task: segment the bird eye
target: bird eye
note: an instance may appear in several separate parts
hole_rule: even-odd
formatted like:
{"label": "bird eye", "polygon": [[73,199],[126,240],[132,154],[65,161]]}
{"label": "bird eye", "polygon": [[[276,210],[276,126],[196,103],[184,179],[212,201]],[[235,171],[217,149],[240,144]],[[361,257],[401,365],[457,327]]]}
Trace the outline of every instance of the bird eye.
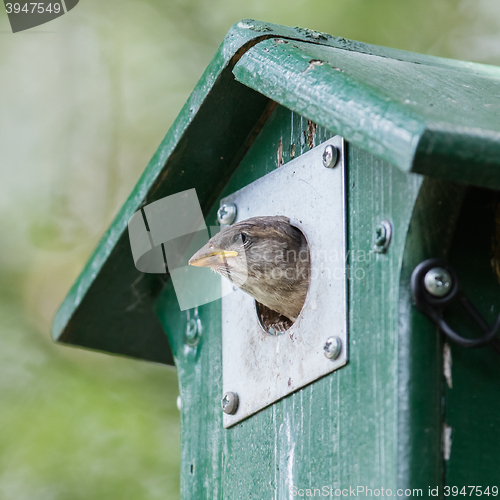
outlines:
{"label": "bird eye", "polygon": [[243,232],[241,233],[241,237],[243,245],[245,245],[247,243],[248,239],[249,239],[247,234]]}

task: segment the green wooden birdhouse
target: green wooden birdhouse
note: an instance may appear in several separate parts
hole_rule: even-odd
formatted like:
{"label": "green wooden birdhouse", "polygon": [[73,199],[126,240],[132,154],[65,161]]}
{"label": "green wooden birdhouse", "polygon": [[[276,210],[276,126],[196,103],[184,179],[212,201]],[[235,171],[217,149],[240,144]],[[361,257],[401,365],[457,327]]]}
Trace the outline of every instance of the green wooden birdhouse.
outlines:
{"label": "green wooden birdhouse", "polygon": [[[500,299],[500,68],[427,56],[355,42],[306,29],[285,27],[245,20],[232,28],[124,205],[56,314],[52,336],[59,342],[177,366],[182,404],[182,498],[266,499],[308,496],[397,496],[498,495],[500,469],[495,460],[500,448],[500,358],[496,336]],[[270,331],[258,303],[239,289],[206,270],[187,268],[187,258],[220,229],[252,216],[286,216],[306,237],[311,257],[311,275],[306,300],[298,318],[282,332]],[[173,267],[166,240],[184,241],[184,254]],[[189,198],[196,225],[180,231]],[[201,289],[210,292],[205,300],[191,294]]]}

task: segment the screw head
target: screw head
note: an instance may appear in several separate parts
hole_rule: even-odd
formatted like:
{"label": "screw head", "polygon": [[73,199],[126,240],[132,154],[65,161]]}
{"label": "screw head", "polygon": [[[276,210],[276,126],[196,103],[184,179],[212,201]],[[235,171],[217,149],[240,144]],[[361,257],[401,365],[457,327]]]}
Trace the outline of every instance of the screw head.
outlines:
{"label": "screw head", "polygon": [[426,274],[424,278],[424,285],[427,292],[436,297],[443,297],[447,295],[450,291],[453,285],[453,281],[450,273],[445,269],[441,267],[436,267],[429,270]]}
{"label": "screw head", "polygon": [[218,210],[217,215],[219,223],[225,225],[229,225],[233,223],[236,218],[237,210],[236,205],[232,203],[228,203],[222,205]]}
{"label": "screw head", "polygon": [[199,341],[201,332],[201,323],[199,318],[192,318],[188,319],[186,329],[186,342],[189,346],[193,347],[197,345]]}
{"label": "screw head", "polygon": [[335,336],[332,336],[327,339],[323,347],[325,356],[330,359],[334,360],[338,358],[341,352],[342,348],[342,342],[340,338]]}
{"label": "screw head", "polygon": [[383,245],[386,241],[387,236],[387,232],[386,228],[382,225],[378,225],[375,230],[375,236],[376,234],[375,240],[375,244],[378,245]]}
{"label": "screw head", "polygon": [[239,399],[237,394],[233,392],[226,392],[223,397],[221,401],[222,410],[227,414],[234,415],[237,411],[239,403]]}
{"label": "screw head", "polygon": [[327,168],[331,168],[335,167],[336,164],[338,159],[338,150],[335,146],[329,145],[327,145],[324,150],[322,158],[323,162],[323,166]]}
{"label": "screw head", "polygon": [[373,250],[378,253],[385,253],[387,250],[390,244],[392,236],[392,226],[389,220],[384,220],[379,224],[377,225],[375,229]]}

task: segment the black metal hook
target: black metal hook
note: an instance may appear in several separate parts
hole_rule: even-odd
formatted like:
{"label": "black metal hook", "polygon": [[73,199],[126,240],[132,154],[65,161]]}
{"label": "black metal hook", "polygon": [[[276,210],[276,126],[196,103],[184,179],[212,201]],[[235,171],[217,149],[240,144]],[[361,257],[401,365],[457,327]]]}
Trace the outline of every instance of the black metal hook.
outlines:
{"label": "black metal hook", "polygon": [[[411,278],[411,288],[414,301],[419,310],[428,316],[445,334],[448,338],[461,345],[468,348],[476,348],[484,346],[491,342],[500,353],[500,342],[496,339],[496,335],[500,328],[500,314],[497,318],[493,327],[488,324],[474,306],[460,290],[458,278],[454,269],[444,259],[433,258],[422,262],[414,269]],[[482,337],[474,339],[465,338],[454,331],[442,317],[442,311],[453,302],[459,302],[467,311],[484,333]],[[447,284],[448,289],[444,295],[437,296],[429,292],[425,284],[425,278],[428,272],[436,268],[441,268],[447,271],[451,278]]]}

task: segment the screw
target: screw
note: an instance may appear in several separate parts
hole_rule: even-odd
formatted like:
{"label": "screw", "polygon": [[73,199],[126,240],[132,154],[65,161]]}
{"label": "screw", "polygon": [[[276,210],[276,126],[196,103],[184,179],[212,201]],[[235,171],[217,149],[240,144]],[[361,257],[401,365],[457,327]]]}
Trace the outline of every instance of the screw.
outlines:
{"label": "screw", "polygon": [[198,343],[200,335],[199,334],[198,322],[195,318],[188,320],[187,324],[186,333],[186,343],[192,347],[196,345]]}
{"label": "screw", "polygon": [[231,203],[227,203],[222,205],[219,209],[217,215],[219,223],[225,225],[229,225],[233,223],[236,218],[237,209],[235,204]]}
{"label": "screw", "polygon": [[386,229],[381,225],[380,225],[376,227],[376,245],[381,246],[386,242]]}
{"label": "screw", "polygon": [[387,250],[390,244],[392,236],[392,226],[389,220],[383,220],[380,224],[376,226],[375,231],[375,236],[373,250],[378,253],[385,253]]}
{"label": "screw", "polygon": [[336,165],[338,158],[338,151],[336,147],[331,145],[327,145],[324,150],[322,158],[324,167],[328,168],[332,168]]}
{"label": "screw", "polygon": [[187,344],[191,347],[193,347],[197,345],[200,339],[202,328],[201,321],[198,315],[198,308],[196,307],[192,313],[193,317],[192,318],[190,310],[187,310],[187,318],[185,339]]}
{"label": "screw", "polygon": [[221,405],[224,412],[225,413],[230,415],[234,415],[237,411],[239,403],[239,399],[237,394],[233,392],[226,392],[223,397],[221,401]]}
{"label": "screw", "polygon": [[332,336],[327,339],[323,347],[325,356],[330,359],[334,360],[338,358],[341,352],[342,348],[342,342],[340,338],[335,336]]}
{"label": "screw", "polygon": [[450,274],[446,269],[440,267],[436,267],[429,270],[426,274],[424,278],[424,282],[425,288],[427,292],[436,297],[443,297],[447,295],[451,289],[452,285],[452,278]]}

